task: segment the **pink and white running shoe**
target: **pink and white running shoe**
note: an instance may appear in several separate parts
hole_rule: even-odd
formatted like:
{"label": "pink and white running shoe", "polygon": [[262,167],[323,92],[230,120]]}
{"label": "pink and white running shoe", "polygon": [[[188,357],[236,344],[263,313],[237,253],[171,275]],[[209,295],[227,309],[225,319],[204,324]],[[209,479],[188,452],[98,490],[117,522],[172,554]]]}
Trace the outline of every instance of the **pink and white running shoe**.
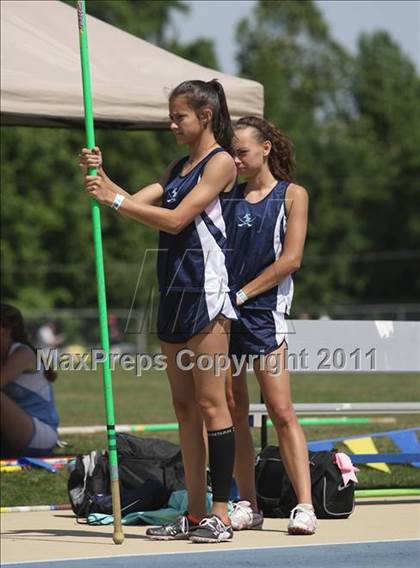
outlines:
{"label": "pink and white running shoe", "polygon": [[298,504],[291,512],[289,521],[288,526],[288,533],[294,535],[311,535],[315,533],[317,524],[317,520],[314,511],[310,507],[304,506]]}
{"label": "pink and white running shoe", "polygon": [[261,530],[263,526],[264,518],[262,514],[253,510],[249,501],[239,501],[238,503],[234,503],[233,507],[233,511],[230,515],[231,524],[234,531],[243,530]]}

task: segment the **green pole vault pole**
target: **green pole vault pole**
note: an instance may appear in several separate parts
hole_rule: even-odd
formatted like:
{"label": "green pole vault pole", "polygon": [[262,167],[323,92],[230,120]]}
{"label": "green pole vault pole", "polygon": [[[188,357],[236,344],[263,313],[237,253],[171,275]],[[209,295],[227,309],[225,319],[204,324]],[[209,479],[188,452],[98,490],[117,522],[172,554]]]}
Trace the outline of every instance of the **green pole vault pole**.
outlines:
{"label": "green pole vault pole", "polygon": [[[113,539],[115,544],[122,544],[124,537],[121,520],[121,510],[115,424],[112,385],[112,377],[109,358],[109,339],[107,323],[107,311],[105,281],[102,244],[100,213],[100,208],[97,202],[92,199],[91,206],[97,286],[101,345],[106,355],[106,359],[102,366],[103,380],[107,428],[107,436],[109,456],[111,487],[114,523]],[[84,0],[79,0],[77,4],[80,45],[80,51],[82,75],[86,139],[87,148],[92,149],[95,145],[95,140],[89,67],[89,57],[86,20],[86,8]],[[89,168],[88,174],[93,176],[97,173],[95,168]]]}

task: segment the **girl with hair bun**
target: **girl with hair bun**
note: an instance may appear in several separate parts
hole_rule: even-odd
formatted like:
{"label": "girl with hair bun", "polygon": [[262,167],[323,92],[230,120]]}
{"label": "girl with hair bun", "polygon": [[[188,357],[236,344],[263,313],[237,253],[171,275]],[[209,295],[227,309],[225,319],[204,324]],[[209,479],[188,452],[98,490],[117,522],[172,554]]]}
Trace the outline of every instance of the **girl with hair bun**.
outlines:
{"label": "girl with hair bun", "polygon": [[[189,539],[199,542],[218,542],[231,540],[233,535],[227,511],[234,460],[234,433],[226,396],[226,371],[217,376],[214,365],[205,369],[194,363],[205,353],[213,361],[218,354],[228,354],[230,321],[238,317],[231,297],[226,260],[226,226],[222,201],[235,185],[236,170],[231,151],[233,133],[223,87],[218,81],[184,81],[172,91],[169,99],[170,127],[178,143],[188,146],[188,155],[171,163],[158,181],[131,195],[111,181],[102,168],[102,160],[99,148],[82,150],[82,169],[98,167],[98,176],[86,176],[86,189],[89,196],[114,209],[120,214],[159,230],[158,276],[160,293],[157,331],[166,360],[174,408],[177,415],[188,497],[188,512],[169,525],[147,529],[148,538],[164,540]],[[213,494],[213,506],[210,516],[206,511],[206,450],[202,424],[207,429],[208,451]],[[186,348],[191,354],[191,370],[179,365],[177,354]]]}
{"label": "girl with hair bun", "polygon": [[[232,271],[237,305],[240,311],[240,319],[231,324],[230,356],[254,356],[254,370],[264,397],[269,415],[276,430],[282,459],[297,496],[298,504],[291,514],[287,531],[292,534],[313,534],[317,526],[311,498],[311,487],[307,446],[303,431],[297,420],[291,398],[289,374],[284,363],[287,328],[285,317],[290,311],[293,294],[293,274],[301,265],[307,228],[308,198],[306,190],[293,182],[295,160],[292,143],[277,127],[258,117],[244,117],[236,123],[234,140],[235,158],[238,172],[246,181],[235,189],[235,212],[230,221],[228,235],[232,249]],[[248,423],[249,401],[246,379],[246,367],[236,376],[230,376],[228,383],[228,399],[236,435],[235,475],[241,499],[231,516],[232,527],[237,530],[261,528],[264,520],[257,507],[254,473],[254,447]]]}
{"label": "girl with hair bun", "polygon": [[36,351],[28,339],[22,315],[18,309],[8,304],[1,304],[0,310],[1,366],[0,414],[1,450],[2,457],[23,455],[28,456],[43,456],[51,452],[57,441],[58,416],[56,410],[51,382],[55,381],[56,375],[53,370],[37,369]]}

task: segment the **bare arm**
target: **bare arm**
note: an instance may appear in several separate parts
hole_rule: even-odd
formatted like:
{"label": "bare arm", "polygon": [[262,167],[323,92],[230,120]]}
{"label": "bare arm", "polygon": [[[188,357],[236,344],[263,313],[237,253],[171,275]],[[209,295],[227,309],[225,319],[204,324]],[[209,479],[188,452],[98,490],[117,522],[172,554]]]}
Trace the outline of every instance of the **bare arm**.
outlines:
{"label": "bare arm", "polygon": [[257,296],[279,284],[285,278],[299,269],[301,265],[307,229],[308,205],[308,196],[307,191],[302,187],[292,183],[287,190],[286,206],[287,220],[287,228],[283,251],[277,260],[260,274],[253,280],[241,288],[250,299]]}
{"label": "bare arm", "polygon": [[[177,234],[190,223],[199,214],[223,191],[233,183],[236,177],[236,169],[232,158],[226,153],[218,153],[207,164],[200,181],[188,195],[180,203],[175,209],[171,210],[144,203],[140,203],[131,197],[125,198],[118,210],[123,215],[150,226],[172,234]],[[88,194],[102,203],[109,205],[113,203],[115,193],[104,186],[99,176],[86,176],[86,189]]]}
{"label": "bare arm", "polygon": [[[136,203],[147,205],[161,206],[164,192],[164,188],[168,181],[172,170],[179,160],[179,159],[172,161],[161,176],[157,182],[144,187],[131,196],[131,199]],[[120,214],[124,214],[122,210]]]}
{"label": "bare arm", "polygon": [[172,169],[178,160],[174,160],[168,167],[156,183],[150,184],[142,188],[135,193],[131,194],[123,189],[110,179],[103,167],[103,159],[101,151],[99,147],[95,147],[91,150],[83,148],[80,155],[80,167],[85,176],[89,167],[96,168],[104,183],[109,190],[119,194],[127,198],[131,197],[135,202],[152,205],[161,205],[161,201],[165,186],[169,178]]}
{"label": "bare arm", "polygon": [[23,345],[11,354],[1,366],[0,383],[1,388],[17,379],[22,373],[26,372],[35,371],[36,365],[36,358],[34,352],[27,345]]}

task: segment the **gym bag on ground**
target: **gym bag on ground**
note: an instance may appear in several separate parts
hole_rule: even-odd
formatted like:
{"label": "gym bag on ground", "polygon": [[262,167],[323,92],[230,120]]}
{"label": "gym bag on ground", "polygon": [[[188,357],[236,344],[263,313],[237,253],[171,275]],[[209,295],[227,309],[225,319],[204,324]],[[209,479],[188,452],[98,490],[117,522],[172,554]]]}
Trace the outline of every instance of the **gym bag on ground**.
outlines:
{"label": "gym bag on ground", "polygon": [[[341,472],[335,462],[336,451],[321,451],[319,452],[309,452],[309,457],[313,504],[317,518],[323,519],[328,518],[346,518],[354,511],[354,495],[355,485],[354,481],[349,481],[345,486]],[[266,517],[289,517],[291,511],[297,504],[297,499],[292,485],[288,477],[279,453],[279,448],[275,446],[266,446],[257,457],[255,469],[257,499],[259,507]]]}
{"label": "gym bag on ground", "polygon": [[[165,505],[171,492],[185,488],[185,480],[181,452],[179,446],[165,440],[150,438],[142,438],[127,434],[117,434],[117,445],[120,489],[122,506],[132,512],[134,501],[138,504],[136,510],[153,510],[158,509]],[[108,459],[108,452],[99,450],[95,450],[86,455],[77,456],[74,468],[71,472],[68,481],[68,492],[71,506],[75,514],[79,517],[86,517],[93,512],[108,513],[110,508],[109,496],[111,492]],[[143,485],[147,481],[149,485],[147,495],[142,491]]]}

